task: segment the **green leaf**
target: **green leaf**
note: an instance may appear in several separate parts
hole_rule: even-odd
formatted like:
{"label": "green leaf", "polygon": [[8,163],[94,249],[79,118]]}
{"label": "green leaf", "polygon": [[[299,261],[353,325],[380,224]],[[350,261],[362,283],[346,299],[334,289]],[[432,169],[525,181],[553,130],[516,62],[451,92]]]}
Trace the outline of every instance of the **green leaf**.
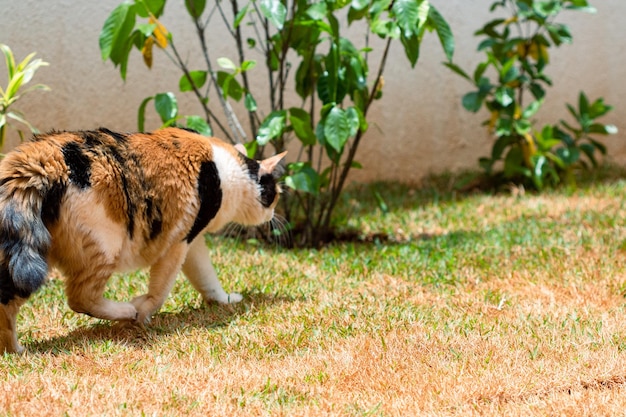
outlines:
{"label": "green leaf", "polygon": [[119,58],[120,48],[127,39],[134,26],[135,20],[135,7],[131,3],[125,2],[116,7],[108,17],[105,22],[99,36],[99,43],[101,55],[103,62],[110,58],[116,65],[120,63]]}
{"label": "green leaf", "polygon": [[11,79],[14,77],[15,71],[15,60],[14,55],[12,51],[9,46],[4,44],[0,44],[0,48],[5,58],[6,67],[7,67],[8,78]]}
{"label": "green leaf", "polygon": [[221,89],[224,97],[230,97],[239,102],[243,96],[244,90],[240,83],[235,79],[233,74],[222,71],[218,71],[217,76],[217,82]]}
{"label": "green leaf", "polygon": [[536,100],[542,100],[545,96],[545,90],[540,84],[536,83],[531,83],[529,87],[529,89],[531,93]]}
{"label": "green leaf", "polygon": [[157,25],[156,24],[152,24],[142,23],[144,24],[140,24],[137,26],[137,30],[141,33],[146,37],[147,37],[151,36],[154,31],[157,27]]}
{"label": "green leaf", "polygon": [[547,176],[548,172],[551,168],[548,162],[546,157],[542,155],[538,155],[533,158],[533,162],[534,166],[532,178],[535,185],[539,190],[543,189],[544,183],[543,179]]}
{"label": "green leaf", "polygon": [[205,8],[206,4],[206,0],[185,0],[185,6],[190,16],[195,19],[199,18],[202,14]]}
{"label": "green leaf", "polygon": [[331,77],[328,71],[324,71],[320,76],[317,83],[317,92],[319,97],[323,104],[327,104],[333,102],[334,102],[334,92],[331,85]]}
{"label": "green leaf", "polygon": [[311,146],[316,144],[316,137],[311,125],[311,119],[309,113],[300,108],[293,107],[289,109],[289,119],[290,123],[293,128],[296,135],[304,145]]}
{"label": "green leaf", "polygon": [[401,42],[404,48],[405,54],[409,60],[412,67],[416,67],[415,66],[419,58],[420,50],[420,40],[418,36],[414,34],[407,38],[403,33],[400,37]]}
{"label": "green leaf", "polygon": [[158,18],[162,15],[164,8],[165,4],[165,0],[143,0],[140,2],[135,1],[137,14],[141,17],[146,18],[150,17],[150,13],[151,14]]}
{"label": "green leaf", "polygon": [[589,6],[587,2],[580,2],[585,4],[580,4],[580,5],[576,4],[579,2],[574,2],[575,4],[565,6],[565,8],[571,10],[575,10],[589,13],[593,13],[592,14],[597,12],[597,10],[595,7]]}
{"label": "green leaf", "polygon": [[137,118],[138,122],[138,131],[140,132],[144,132],[145,130],[145,110],[147,105],[150,101],[154,99],[154,95],[149,97],[145,98],[140,105],[138,110],[138,114]]}
{"label": "green leaf", "polygon": [[490,63],[491,62],[487,61],[486,62],[482,62],[478,64],[475,70],[473,75],[473,79],[475,83],[478,83],[484,74],[484,73],[490,64]]}
{"label": "green leaf", "polygon": [[247,13],[247,12],[249,4],[248,2],[241,10],[239,10],[236,16],[233,24],[233,28],[236,29],[239,27],[244,18]]}
{"label": "green leaf", "polygon": [[523,119],[518,119],[520,120],[515,120],[513,124],[515,129],[516,133],[520,135],[524,135],[531,132],[532,126],[531,121]]}
{"label": "green leaf", "polygon": [[363,129],[365,131],[367,128],[367,123],[362,115],[362,113],[358,108],[354,107],[348,107],[345,111],[349,126],[349,137],[353,137],[357,135],[359,129]]}
{"label": "green leaf", "polygon": [[186,121],[187,127],[196,131],[200,134],[204,136],[211,137],[212,135],[212,130],[208,123],[207,123],[205,119],[199,116],[192,115],[186,117]]}
{"label": "green leaf", "polygon": [[584,92],[580,92],[579,97],[579,109],[580,115],[583,119],[587,117],[589,113],[589,103],[587,97]]}
{"label": "green leaf", "polygon": [[256,67],[257,62],[254,60],[246,60],[242,63],[241,67],[241,71],[247,71],[251,70]]}
{"label": "green leaf", "polygon": [[285,5],[279,0],[260,0],[260,9],[263,16],[269,20],[274,26],[280,30],[283,28],[284,23],[286,16],[287,11]]}
{"label": "green leaf", "polygon": [[483,99],[482,95],[477,92],[471,92],[464,95],[462,99],[462,103],[463,107],[467,110],[475,113],[479,111],[483,103]]}
{"label": "green leaf", "polygon": [[439,38],[444,51],[449,61],[451,61],[454,53],[455,47],[455,43],[453,35],[450,27],[446,21],[440,13],[431,5],[429,9],[428,19],[434,24],[435,29]]}
{"label": "green leaf", "polygon": [[451,62],[444,62],[444,65],[450,69],[454,72],[466,79],[470,81],[472,81],[472,79],[462,68],[455,64]]}
{"label": "green leaf", "polygon": [[418,32],[417,30],[418,12],[418,3],[413,0],[395,0],[392,6],[392,10],[395,15],[398,25],[402,29],[405,36],[409,37]]}
{"label": "green leaf", "polygon": [[543,102],[542,100],[536,100],[532,102],[524,109],[522,113],[522,117],[528,119],[535,115],[537,113],[541,106]]}
{"label": "green leaf", "polygon": [[528,173],[524,168],[524,159],[523,154],[519,146],[515,146],[510,149],[505,158],[504,163],[504,174],[506,178],[510,178],[518,174],[527,175]]}
{"label": "green leaf", "polygon": [[311,19],[316,20],[322,20],[326,17],[327,13],[327,7],[326,3],[322,2],[318,2],[320,3],[315,3],[310,6],[307,10],[306,13]]}
{"label": "green leaf", "polygon": [[572,165],[580,159],[580,152],[578,148],[574,147],[563,147],[565,148],[560,148],[556,150],[556,155],[567,165]]}
{"label": "green leaf", "polygon": [[590,105],[588,112],[590,118],[593,119],[600,117],[604,115],[613,109],[613,106],[607,105],[604,103],[603,98],[599,98]]}
{"label": "green leaf", "polygon": [[507,87],[501,86],[496,89],[495,94],[496,101],[504,107],[508,107],[514,100],[514,90]]}
{"label": "green leaf", "polygon": [[352,0],[351,3],[351,8],[355,9],[356,10],[362,10],[369,6],[370,2],[369,0]]}
{"label": "green leaf", "polygon": [[[500,75],[501,77],[501,82],[502,84],[506,84],[510,83],[514,81],[517,81],[520,75],[519,69],[515,66],[510,66],[512,67],[505,66],[507,67],[503,67],[503,70]],[[515,60],[512,60],[508,62],[511,62]]]}
{"label": "green leaf", "polygon": [[567,43],[569,44],[573,42],[573,37],[567,25],[559,24],[547,24],[548,33],[551,39],[557,47],[563,43]]}
{"label": "green leaf", "polygon": [[15,111],[11,111],[7,113],[6,112],[6,117],[17,121],[27,126],[31,132],[36,134],[40,133],[38,129],[36,128],[28,121],[26,119],[22,113]]}
{"label": "green leaf", "polygon": [[296,163],[288,164],[288,170],[294,173],[285,177],[285,184],[289,187],[295,190],[315,195],[319,195],[321,181],[319,175],[308,163],[302,162],[298,162]]}
{"label": "green leaf", "polygon": [[588,138],[589,141],[604,155],[606,155],[607,151],[607,147],[605,145],[598,141],[591,138]]}
{"label": "green leaf", "polygon": [[[189,76],[188,78],[186,74],[182,76],[179,81],[179,90],[182,92],[192,91],[194,85],[198,90],[206,83],[207,77],[207,71],[189,71]],[[191,82],[190,82],[189,77],[191,78]]]}
{"label": "green leaf", "polygon": [[388,214],[389,210],[388,206],[383,198],[378,191],[374,190],[373,193],[376,200],[379,208],[383,214]]}
{"label": "green leaf", "polygon": [[245,108],[250,112],[255,112],[257,109],[257,104],[254,98],[250,93],[246,93],[244,101]]}
{"label": "green leaf", "polygon": [[328,144],[335,150],[341,154],[343,148],[349,137],[350,129],[350,125],[345,111],[339,107],[335,106],[329,112],[324,121],[324,135]]}
{"label": "green leaf", "polygon": [[579,146],[579,147],[581,151],[585,154],[592,163],[593,166],[597,168],[598,164],[594,154],[596,149],[594,145],[589,143],[584,143]]}
{"label": "green leaf", "polygon": [[502,118],[502,117],[497,119],[495,130],[497,136],[507,136],[512,134],[513,126],[511,119],[507,118]]}
{"label": "green leaf", "polygon": [[155,107],[157,112],[161,118],[163,123],[167,123],[176,118],[178,111],[178,107],[176,98],[172,92],[168,92],[166,93],[162,93],[156,94],[154,98],[155,102]]}
{"label": "green leaf", "polygon": [[278,110],[270,113],[262,123],[258,130],[256,140],[259,146],[264,146],[272,140],[281,136],[285,128],[287,115],[285,110]]}
{"label": "green leaf", "polygon": [[598,123],[594,123],[589,127],[588,131],[589,133],[593,133],[606,135],[611,134],[615,134],[619,131],[615,125],[606,125]]}
{"label": "green leaf", "polygon": [[235,65],[233,61],[226,57],[221,57],[217,59],[217,61],[218,65],[223,68],[229,70],[233,70],[234,72],[237,68],[236,63]]}

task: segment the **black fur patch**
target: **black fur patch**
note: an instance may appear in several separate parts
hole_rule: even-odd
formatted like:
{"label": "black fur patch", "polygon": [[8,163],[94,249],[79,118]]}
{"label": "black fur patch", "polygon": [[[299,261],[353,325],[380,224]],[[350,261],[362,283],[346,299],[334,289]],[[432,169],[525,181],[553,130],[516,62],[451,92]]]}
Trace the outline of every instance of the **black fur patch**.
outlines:
{"label": "black fur patch", "polygon": [[149,239],[154,240],[162,231],[162,213],[159,206],[155,204],[151,198],[147,198],[145,201],[146,205],[146,218],[150,226],[150,230]]}
{"label": "black fur patch", "polygon": [[178,129],[186,131],[192,133],[196,134],[200,134],[199,131],[196,130],[188,127],[184,127],[180,126],[182,127],[177,127]]}
{"label": "black fur patch", "polygon": [[76,142],[69,142],[63,146],[62,151],[65,163],[70,171],[69,174],[70,181],[80,188],[84,189],[91,186],[91,166],[89,157],[85,155],[81,147]]}
{"label": "black fur patch", "polygon": [[60,207],[66,191],[66,185],[61,182],[55,182],[46,192],[42,204],[41,218],[46,226],[53,224],[58,220],[60,213]]}
{"label": "black fur patch", "polygon": [[134,203],[134,199],[130,196],[128,181],[125,174],[123,172],[120,174],[121,178],[122,186],[127,204],[127,213],[128,221],[127,230],[130,237],[132,240],[134,232],[136,208]]}
{"label": "black fur patch", "polygon": [[17,289],[11,277],[8,269],[6,265],[0,265],[0,303],[6,305],[15,298],[18,297],[26,298],[29,294],[25,293],[25,291]]}
{"label": "black fur patch", "polygon": [[260,163],[255,160],[249,158],[244,155],[241,155],[242,160],[243,162],[247,167],[248,174],[250,178],[254,181],[258,181],[258,175],[260,168]]}
{"label": "black fur patch", "polygon": [[[135,218],[137,211],[136,201],[141,201],[140,196],[132,195],[130,191],[140,188],[131,186],[130,181],[142,182],[143,178],[140,163],[135,155],[128,150],[127,139],[125,135],[108,130],[100,127],[99,131],[82,131],[77,133],[84,139],[86,148],[93,154],[103,156],[113,165],[115,165],[120,176],[120,180],[126,203],[128,220],[127,229],[130,238],[133,238],[135,226]],[[133,176],[133,180],[129,179],[128,175]],[[112,138],[116,141],[114,143],[108,138]]]}
{"label": "black fur patch", "polygon": [[222,196],[221,184],[217,167],[213,161],[206,161],[202,163],[198,177],[198,183],[197,188],[200,201],[200,208],[194,223],[186,237],[188,243],[192,242],[195,238],[208,224],[216,215],[221,206]]}
{"label": "black fur patch", "polygon": [[277,195],[276,182],[274,178],[271,174],[265,174],[259,179],[259,183],[261,187],[261,202],[264,207],[269,208],[274,201]]}
{"label": "black fur patch", "polygon": [[102,127],[97,130],[102,133],[103,133],[112,137],[119,143],[125,143],[127,140],[127,136],[121,133],[112,131],[108,129]]}

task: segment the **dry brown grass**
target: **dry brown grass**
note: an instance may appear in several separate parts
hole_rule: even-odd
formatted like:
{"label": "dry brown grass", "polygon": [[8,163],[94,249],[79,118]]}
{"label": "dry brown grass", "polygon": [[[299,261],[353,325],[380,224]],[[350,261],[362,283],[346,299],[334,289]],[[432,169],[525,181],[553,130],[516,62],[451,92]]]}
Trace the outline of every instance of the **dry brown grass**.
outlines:
{"label": "dry brown grass", "polygon": [[[417,415],[432,416],[625,415],[626,405],[626,255],[623,251],[626,184],[598,186],[572,196],[555,193],[542,196],[478,196],[430,205],[413,205],[403,199],[405,209],[383,216],[376,212],[358,214],[359,227],[401,231],[408,241],[396,244],[340,244],[317,251],[285,251],[216,239],[215,261],[229,288],[248,289],[244,303],[234,308],[202,305],[187,283],[181,280],[164,308],[145,331],[116,327],[70,313],[61,300],[61,283],[56,279],[24,308],[19,326],[28,354],[0,358],[0,408],[6,415],[41,416],[73,415],[314,416],[375,415],[396,416]],[[143,290],[142,276],[114,278],[110,289],[120,297]]]}

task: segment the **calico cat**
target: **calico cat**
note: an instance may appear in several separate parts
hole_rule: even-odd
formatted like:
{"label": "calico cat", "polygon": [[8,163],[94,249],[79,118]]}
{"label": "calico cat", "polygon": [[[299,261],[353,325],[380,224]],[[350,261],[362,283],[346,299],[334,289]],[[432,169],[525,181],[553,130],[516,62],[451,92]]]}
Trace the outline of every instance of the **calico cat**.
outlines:
{"label": "calico cat", "polygon": [[[0,352],[22,352],[16,333],[16,318],[20,308],[32,293],[42,286],[51,266],[57,267],[66,278],[65,288],[69,306],[75,311],[103,319],[144,323],[162,306],[180,269],[207,302],[234,303],[242,299],[241,294],[224,292],[211,263],[202,233],[217,231],[230,222],[246,225],[258,225],[272,220],[280,191],[273,173],[286,152],[258,162],[243,155],[244,148],[234,147],[216,138],[208,138],[187,130],[168,128],[150,133],[120,134],[102,128],[94,131],[56,132],[37,136],[8,153],[0,163]],[[116,302],[103,298],[106,283],[113,272],[124,272],[150,267],[150,279],[147,293],[127,302]]]}

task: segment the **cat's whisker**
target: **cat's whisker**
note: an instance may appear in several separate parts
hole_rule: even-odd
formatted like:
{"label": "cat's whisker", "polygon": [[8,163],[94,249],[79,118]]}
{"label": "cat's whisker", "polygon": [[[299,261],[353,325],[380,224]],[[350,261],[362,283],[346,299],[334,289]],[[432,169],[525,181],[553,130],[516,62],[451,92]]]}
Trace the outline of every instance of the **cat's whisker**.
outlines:
{"label": "cat's whisker", "polygon": [[234,240],[238,243],[241,242],[243,233],[245,229],[246,228],[237,223],[231,222],[226,227],[223,232],[224,236],[225,236]]}
{"label": "cat's whisker", "polygon": [[292,243],[291,233],[288,226],[288,221],[282,216],[275,214],[275,216],[271,219],[270,224],[270,230],[272,238],[277,245],[290,247]]}

